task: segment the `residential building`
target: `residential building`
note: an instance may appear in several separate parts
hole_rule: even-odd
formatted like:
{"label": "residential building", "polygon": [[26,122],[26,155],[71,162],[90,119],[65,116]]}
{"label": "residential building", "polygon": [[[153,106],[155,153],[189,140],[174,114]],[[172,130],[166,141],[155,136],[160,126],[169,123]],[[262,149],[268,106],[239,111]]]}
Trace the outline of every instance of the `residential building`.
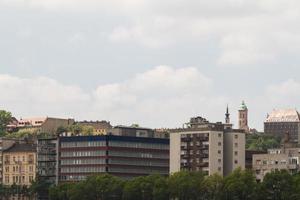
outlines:
{"label": "residential building", "polygon": [[238,124],[239,122],[238,126],[240,130],[241,129],[245,131],[247,133],[249,133],[248,118],[248,109],[244,101],[242,101],[242,103],[239,108],[238,113]]}
{"label": "residential building", "polygon": [[5,150],[13,145],[16,141],[12,139],[0,138],[0,184],[2,183],[3,179],[3,155],[2,155],[4,150]]}
{"label": "residential building", "polygon": [[104,135],[102,136],[82,136],[60,137],[59,140],[58,174],[59,182],[80,181],[93,174],[107,173],[124,178],[130,178],[138,176],[142,176],[152,174],[168,175],[169,171],[169,139],[138,137],[124,136]]}
{"label": "residential building", "polygon": [[82,121],[76,122],[79,124],[83,126],[88,126],[93,127],[93,134],[96,135],[106,135],[109,131],[110,130],[112,129],[112,124],[111,126],[110,122],[106,121],[102,120],[104,121]]}
{"label": "residential building", "polygon": [[110,130],[110,134],[115,135],[122,136],[139,137],[146,137],[153,138],[154,136],[154,130],[153,130],[149,128],[139,127],[138,125],[126,126],[119,125],[114,127]]}
{"label": "residential building", "polygon": [[21,143],[17,142],[9,148],[3,151],[3,184],[6,185],[14,185],[12,184],[27,186],[31,185],[31,182],[35,180],[36,174],[36,145],[28,143]]}
{"label": "residential building", "polygon": [[201,171],[209,175],[217,173],[221,175],[227,175],[235,169],[240,167],[244,170],[245,164],[245,135],[243,130],[234,130],[227,126],[225,130],[225,125],[220,122],[215,123],[211,123],[204,118],[201,117],[191,118],[191,119],[186,128],[170,130],[170,173],[178,172],[182,170],[195,171]]}
{"label": "residential building", "polygon": [[[57,161],[58,157],[57,153],[58,151],[58,139],[56,138],[51,138],[47,139],[38,139],[37,144],[37,180],[41,183],[47,183],[51,185],[57,184],[58,169],[58,165]],[[41,200],[48,199],[49,193],[48,195],[48,191],[43,188],[42,188],[37,191],[37,199]]]}
{"label": "residential building", "polygon": [[253,169],[253,155],[256,154],[266,154],[267,152],[267,151],[251,150],[246,150],[245,157],[245,168],[251,170]]}
{"label": "residential building", "polygon": [[273,171],[280,170],[286,170],[290,172],[292,174],[299,172],[300,166],[299,162],[300,156],[300,148],[281,148],[277,149],[269,149],[267,154],[254,154],[253,157],[253,169],[255,173],[257,181],[262,181],[265,175]]}
{"label": "residential building", "polygon": [[17,130],[23,129],[34,130],[41,133],[48,133],[54,135],[56,134],[57,128],[62,126],[65,127],[74,124],[74,119],[65,119],[46,117],[39,117],[37,118],[26,118],[18,120],[16,127],[11,127],[15,125],[14,124],[10,124],[8,128],[12,129]]}
{"label": "residential building", "polygon": [[273,110],[267,117],[267,118],[264,123],[264,132],[267,134],[282,138],[284,138],[285,134],[288,133],[290,138],[290,142],[299,143],[300,127],[300,117],[299,112],[295,109],[280,109],[276,110]]}

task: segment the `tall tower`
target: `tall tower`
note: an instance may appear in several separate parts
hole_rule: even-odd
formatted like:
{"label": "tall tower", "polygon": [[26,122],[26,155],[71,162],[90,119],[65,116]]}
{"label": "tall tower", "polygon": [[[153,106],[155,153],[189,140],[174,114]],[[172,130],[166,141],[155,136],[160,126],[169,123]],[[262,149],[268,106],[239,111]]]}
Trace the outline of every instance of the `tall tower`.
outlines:
{"label": "tall tower", "polygon": [[230,124],[230,117],[228,105],[227,106],[225,116],[225,124]]}
{"label": "tall tower", "polygon": [[242,103],[239,108],[238,113],[239,129],[245,130],[246,133],[249,133],[248,120],[248,109],[244,101],[242,101]]}
{"label": "tall tower", "polygon": [[233,126],[230,122],[230,115],[228,105],[227,106],[225,116],[225,121],[224,128],[227,129],[232,129]]}

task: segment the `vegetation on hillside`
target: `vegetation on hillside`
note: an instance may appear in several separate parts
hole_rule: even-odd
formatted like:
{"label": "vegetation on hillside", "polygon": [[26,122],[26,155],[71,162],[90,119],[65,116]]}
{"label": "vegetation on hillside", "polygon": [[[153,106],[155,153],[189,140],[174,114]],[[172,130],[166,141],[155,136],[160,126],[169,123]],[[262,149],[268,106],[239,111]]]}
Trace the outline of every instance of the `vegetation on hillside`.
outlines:
{"label": "vegetation on hillside", "polygon": [[246,137],[246,149],[251,150],[255,150],[266,151],[271,148],[279,148],[280,146],[281,139],[270,135],[267,135],[262,133],[260,134],[247,134]]}

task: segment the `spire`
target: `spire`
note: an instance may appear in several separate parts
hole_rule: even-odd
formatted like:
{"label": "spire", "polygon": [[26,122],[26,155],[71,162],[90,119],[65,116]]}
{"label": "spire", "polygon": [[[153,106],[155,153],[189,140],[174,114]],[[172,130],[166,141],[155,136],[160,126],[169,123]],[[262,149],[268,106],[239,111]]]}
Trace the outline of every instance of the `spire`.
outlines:
{"label": "spire", "polygon": [[230,115],[229,111],[228,104],[227,105],[225,116],[225,122],[226,124],[230,124]]}

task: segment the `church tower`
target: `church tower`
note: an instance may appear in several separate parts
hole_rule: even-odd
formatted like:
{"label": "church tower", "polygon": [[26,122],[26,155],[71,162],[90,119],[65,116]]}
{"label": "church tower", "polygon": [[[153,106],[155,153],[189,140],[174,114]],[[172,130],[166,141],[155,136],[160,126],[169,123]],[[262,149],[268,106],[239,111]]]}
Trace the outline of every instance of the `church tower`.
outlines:
{"label": "church tower", "polygon": [[224,128],[227,129],[232,129],[232,125],[233,126],[230,122],[230,115],[228,105],[227,106],[225,116],[225,121]]}
{"label": "church tower", "polygon": [[248,118],[248,109],[244,101],[242,101],[242,103],[239,108],[238,113],[239,129],[245,130],[246,133],[249,133]]}

